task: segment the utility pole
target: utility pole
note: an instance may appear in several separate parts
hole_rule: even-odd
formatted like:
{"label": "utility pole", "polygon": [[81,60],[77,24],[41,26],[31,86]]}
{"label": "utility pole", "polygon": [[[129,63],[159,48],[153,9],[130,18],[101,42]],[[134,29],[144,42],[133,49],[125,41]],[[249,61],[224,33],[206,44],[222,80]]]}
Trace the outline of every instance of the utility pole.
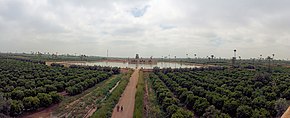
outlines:
{"label": "utility pole", "polygon": [[108,53],[109,53],[107,48],[107,60],[108,58]]}
{"label": "utility pole", "polygon": [[238,50],[234,49],[234,57],[232,59],[232,67],[235,68],[236,58],[236,51]]}

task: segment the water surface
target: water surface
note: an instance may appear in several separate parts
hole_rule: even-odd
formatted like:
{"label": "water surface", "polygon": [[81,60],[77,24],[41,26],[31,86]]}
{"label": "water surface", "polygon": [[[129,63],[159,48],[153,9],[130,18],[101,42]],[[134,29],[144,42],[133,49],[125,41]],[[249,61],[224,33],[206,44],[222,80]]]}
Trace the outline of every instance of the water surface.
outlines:
{"label": "water surface", "polygon": [[153,67],[167,68],[171,67],[169,68],[188,68],[201,67],[196,65],[191,64],[187,64],[172,62],[157,62],[157,64],[130,64],[127,62],[111,62],[101,61],[99,62],[78,62],[72,63],[78,65],[82,65],[95,66],[93,65],[104,66],[116,67],[127,68],[134,68],[138,67],[148,69],[153,69]]}

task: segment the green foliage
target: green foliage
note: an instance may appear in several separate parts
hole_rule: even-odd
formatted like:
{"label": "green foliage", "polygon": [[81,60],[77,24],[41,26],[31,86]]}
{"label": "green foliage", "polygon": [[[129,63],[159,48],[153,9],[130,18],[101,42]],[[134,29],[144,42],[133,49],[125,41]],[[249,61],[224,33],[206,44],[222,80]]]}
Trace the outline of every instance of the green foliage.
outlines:
{"label": "green foliage", "polygon": [[138,82],[137,86],[137,90],[135,96],[135,100],[134,113],[133,117],[136,118],[142,118],[143,114],[143,107],[144,109],[143,100],[144,96],[145,86],[143,75],[143,71],[140,71],[139,74]]}
{"label": "green foliage", "polygon": [[205,112],[202,116],[206,118],[216,118],[221,114],[220,110],[216,109],[215,106],[212,105],[210,106],[207,108],[206,108]]}
{"label": "green foliage", "polygon": [[198,115],[202,115],[205,111],[206,108],[210,106],[209,102],[206,100],[208,99],[202,98],[199,97],[195,102],[193,108],[195,112],[196,110],[196,114]]}
{"label": "green foliage", "polygon": [[53,101],[52,102],[52,98],[51,95],[44,93],[38,93],[37,97],[39,98],[40,102],[40,106],[47,107],[51,105]]}
{"label": "green foliage", "polygon": [[[162,80],[164,81],[168,82],[167,84],[170,86],[175,87],[173,86],[177,84],[176,83],[168,81],[165,80],[169,80],[169,78],[168,77],[163,75],[159,75],[160,77],[160,78],[154,74],[150,74],[150,79],[152,82],[152,87],[155,91],[156,92],[159,104],[161,104],[162,108],[167,112],[168,112],[167,116],[170,117],[174,117],[174,118],[178,117],[182,117],[186,118],[189,117],[193,117],[193,113],[185,109],[183,109],[177,106],[179,103],[180,102],[179,99],[175,98],[174,96],[168,88],[167,88],[165,83],[163,83]],[[162,73],[158,73],[160,74]],[[161,81],[161,77],[162,79]]]}
{"label": "green foliage", "polygon": [[238,107],[237,110],[237,118],[247,118],[252,116],[252,110],[253,112],[252,108],[247,105],[242,105]]}
{"label": "green foliage", "polygon": [[50,92],[49,95],[51,96],[53,104],[54,103],[59,103],[63,98],[63,96],[62,96],[56,92],[54,91],[55,92]]}
{"label": "green foliage", "polygon": [[[289,76],[290,69],[280,69],[284,67],[280,67],[278,72],[275,68],[272,73],[267,73],[264,69],[256,71],[245,69],[236,69],[214,68],[170,69],[163,69],[155,68],[151,76],[153,83],[153,89],[155,89],[160,104],[164,107],[169,106],[164,103],[164,99],[174,97],[178,98],[176,106],[186,106],[187,109],[194,111],[197,116],[201,116],[203,115],[211,117],[211,112],[214,114],[219,110],[219,115],[214,115],[216,117],[276,117],[276,114],[284,112],[284,107],[277,105],[276,100],[282,97],[289,98],[290,94],[288,87],[290,79]],[[212,104],[216,109],[211,108],[207,109]],[[165,112],[166,109],[162,108]],[[286,106],[288,103],[284,103]]]}
{"label": "green foliage", "polygon": [[[53,103],[57,103],[62,100],[62,96],[56,93],[55,91],[60,92],[67,90],[68,95],[76,95],[91,87],[95,86],[98,83],[107,79],[111,76],[113,72],[111,67],[92,67],[66,68],[61,66],[51,67],[44,65],[45,63],[42,61],[32,60],[14,57],[7,57],[0,55],[0,92],[3,92],[5,98],[5,102],[10,102],[8,103],[3,103],[3,109],[7,107],[7,110],[2,110],[5,115],[9,115],[11,103],[9,99],[15,100],[22,101],[26,111],[34,110],[40,107],[45,107],[49,106]],[[13,115],[18,115],[22,113],[22,111],[20,112],[10,113]],[[117,73],[119,72],[119,68],[114,68],[114,72]],[[39,99],[39,103],[37,102],[37,98]]]}
{"label": "green foliage", "polygon": [[114,67],[112,68],[113,74],[120,74],[120,68],[116,67]]}
{"label": "green foliage", "polygon": [[31,97],[26,97],[22,100],[23,102],[24,108],[27,110],[33,110],[37,109],[40,105],[40,99],[39,101],[38,97],[34,97],[30,96]]}
{"label": "green foliage", "polygon": [[10,113],[10,109],[12,101],[11,99],[7,99],[2,95],[4,94],[0,92],[0,113],[9,114]]}
{"label": "green foliage", "polygon": [[17,100],[22,100],[25,95],[23,91],[19,90],[15,90],[11,92],[11,98]]}
{"label": "green foliage", "polygon": [[287,103],[286,99],[285,98],[282,98],[278,99],[275,103],[275,109],[277,112],[277,116],[281,116],[286,110],[288,106]]}
{"label": "green foliage", "polygon": [[160,118],[164,116],[165,116],[165,114],[163,110],[162,111],[159,103],[158,105],[158,101],[157,96],[154,90],[153,88],[152,90],[152,81],[154,81],[149,78],[149,74],[147,71],[145,74],[144,72],[144,77],[146,80],[148,87],[148,106],[147,113],[148,117],[153,118]]}
{"label": "green foliage", "polygon": [[21,114],[23,111],[24,107],[22,102],[18,100],[12,100],[11,104],[10,108],[11,106],[10,110],[10,114],[11,116],[15,116]]}
{"label": "green foliage", "polygon": [[252,117],[255,118],[266,118],[270,117],[270,113],[264,108],[260,108],[262,109],[255,109],[253,112],[253,113]]}
{"label": "green foliage", "polygon": [[171,118],[193,118],[194,114],[191,112],[187,110],[185,110],[181,108],[180,108],[173,114],[172,114]]}
{"label": "green foliage", "polygon": [[290,88],[286,89],[282,94],[282,97],[287,98],[285,99],[290,99]]}

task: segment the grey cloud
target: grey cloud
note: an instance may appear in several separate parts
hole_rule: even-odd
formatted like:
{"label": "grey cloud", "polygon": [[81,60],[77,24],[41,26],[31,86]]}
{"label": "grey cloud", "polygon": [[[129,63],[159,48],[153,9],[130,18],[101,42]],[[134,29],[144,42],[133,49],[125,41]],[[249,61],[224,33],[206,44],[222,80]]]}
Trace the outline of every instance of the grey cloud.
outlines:
{"label": "grey cloud", "polygon": [[272,1],[274,0],[233,0],[235,1],[223,0],[216,1],[210,0],[186,0],[182,1],[170,0],[149,0],[145,1],[141,0],[117,0],[113,1],[91,0],[82,1],[76,0],[50,0],[46,1],[36,0],[27,1],[15,0],[2,0],[0,3],[0,51],[39,51],[37,50],[65,53],[80,53],[94,55],[105,55],[106,49],[109,49],[112,56],[122,56],[126,57],[139,53],[145,57],[150,56],[158,57],[170,54],[180,57],[184,57],[186,53],[197,53],[199,56],[204,57],[214,53],[218,57],[231,57],[233,48],[238,49],[242,57],[249,58],[260,54],[267,55],[267,53],[277,53],[277,58],[290,58],[286,51],[289,51],[290,27],[290,1],[286,0]]}
{"label": "grey cloud", "polygon": [[171,29],[176,28],[176,26],[167,24],[160,24],[160,27],[165,30],[167,29]]}

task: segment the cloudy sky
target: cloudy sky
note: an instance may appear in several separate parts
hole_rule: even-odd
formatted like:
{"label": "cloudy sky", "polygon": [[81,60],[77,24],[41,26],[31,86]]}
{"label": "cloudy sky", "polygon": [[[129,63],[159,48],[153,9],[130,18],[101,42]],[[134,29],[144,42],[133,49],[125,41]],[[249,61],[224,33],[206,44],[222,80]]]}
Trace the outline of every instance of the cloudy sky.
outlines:
{"label": "cloudy sky", "polygon": [[258,57],[261,53],[264,57],[275,53],[275,58],[290,58],[290,0],[181,0],[84,0],[0,0],[0,52],[24,52],[37,51],[64,54],[80,54],[106,56],[106,51],[108,48],[110,56],[132,57],[137,53],[144,57],[159,57],[171,54],[172,56],[183,57],[188,53],[191,57],[195,54],[200,57],[204,57],[213,54],[217,57],[221,57],[230,58],[233,54],[233,49],[237,49],[238,55],[244,58]]}

